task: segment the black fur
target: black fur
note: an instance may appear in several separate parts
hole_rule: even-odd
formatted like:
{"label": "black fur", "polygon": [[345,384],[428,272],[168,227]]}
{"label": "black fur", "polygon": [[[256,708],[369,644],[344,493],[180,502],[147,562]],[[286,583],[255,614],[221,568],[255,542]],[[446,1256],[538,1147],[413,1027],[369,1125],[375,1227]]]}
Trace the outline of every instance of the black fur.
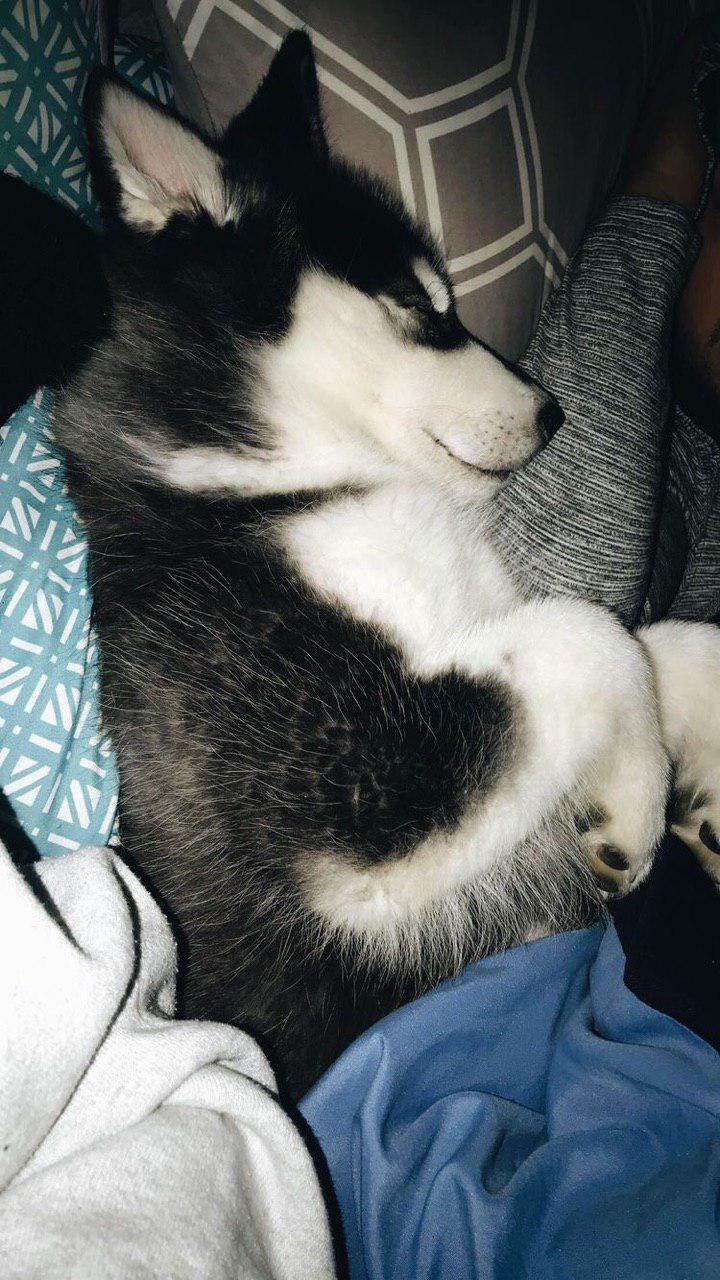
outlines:
{"label": "black fur", "polygon": [[184,1004],[187,1013],[247,1023],[268,1039],[294,1092],[302,1091],[360,1030],[427,984],[427,977],[394,979],[381,971],[354,969],[333,942],[319,953],[296,882],[297,871],[316,853],[331,851],[360,865],[403,856],[434,827],[452,828],[467,801],[492,785],[510,742],[511,708],[502,688],[450,675],[424,683],[405,675],[398,655],[372,631],[338,615],[290,579],[280,563],[255,545],[258,526],[274,512],[270,505],[170,498],[157,492],[106,493],[90,478],[73,473],[73,491],[89,527],[96,622],[103,646],[103,711],[117,750],[122,784],[122,841],[161,892],[190,946]]}
{"label": "black fur", "polygon": [[[435,971],[387,972],[382,964],[359,964],[331,937],[321,947],[301,889],[303,868],[326,851],[358,867],[403,857],[430,831],[453,828],[466,806],[493,785],[513,745],[514,718],[510,693],[495,681],[475,682],[452,673],[428,681],[411,677],[390,642],[323,603],[297,580],[261,533],[270,522],[326,494],[248,502],[171,494],[149,483],[123,432],[187,443],[260,442],[261,425],[244,409],[247,389],[227,372],[239,343],[271,340],[285,332],[301,266],[312,260],[369,292],[413,287],[407,261],[426,242],[406,217],[369,182],[327,158],[305,36],[292,36],[249,111],[232,125],[222,145],[228,182],[250,192],[239,228],[214,226],[203,214],[177,215],[153,236],[119,227],[117,194],[98,135],[103,83],[95,79],[88,95],[96,181],[113,225],[105,243],[103,267],[112,297],[110,338],[100,343],[63,398],[57,429],[68,456],[70,485],[88,532],[95,615],[102,651],[103,713],[119,756],[122,842],[166,902],[188,946],[183,1005],[187,1013],[247,1023],[271,1045],[291,1092],[301,1093],[360,1030],[438,977]],[[443,346],[467,340],[454,316],[427,316],[423,338]],[[293,134],[293,161],[287,162],[287,100],[295,103],[304,144]],[[476,954],[477,940],[468,937],[464,959]]]}

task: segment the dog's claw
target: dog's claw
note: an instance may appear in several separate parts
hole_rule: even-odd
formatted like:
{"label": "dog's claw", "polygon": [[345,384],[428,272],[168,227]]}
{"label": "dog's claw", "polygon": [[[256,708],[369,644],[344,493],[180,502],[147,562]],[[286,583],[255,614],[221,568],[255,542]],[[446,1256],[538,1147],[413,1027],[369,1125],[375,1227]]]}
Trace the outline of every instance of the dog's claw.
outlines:
{"label": "dog's claw", "polygon": [[698,789],[697,794],[699,798],[696,802],[680,811],[680,821],[674,822],[671,829],[695,854],[703,868],[713,881],[720,885],[720,807],[714,797],[718,795],[718,787],[705,786],[702,790]]}
{"label": "dog's claw", "polygon": [[602,891],[610,896],[614,896],[622,892],[623,887],[620,883],[609,877],[596,872],[594,876],[596,884]]}
{"label": "dog's claw", "polygon": [[612,869],[618,871],[627,871],[630,865],[629,860],[626,855],[619,850],[609,845],[602,845],[596,851],[597,858],[607,866]]}
{"label": "dog's claw", "polygon": [[612,845],[606,844],[600,844],[589,852],[589,864],[595,886],[605,896],[613,896],[625,893],[631,886],[631,880],[628,874],[630,862],[626,855]]}
{"label": "dog's claw", "polygon": [[587,859],[594,883],[604,896],[613,896],[627,894],[643,879],[648,870],[649,858],[643,861],[635,856],[629,845],[621,849],[613,838],[615,832],[595,830],[584,836]]}
{"label": "dog's claw", "polygon": [[708,821],[703,821],[700,826],[699,831],[699,837],[704,846],[712,853],[720,856],[720,843],[711,825]]}

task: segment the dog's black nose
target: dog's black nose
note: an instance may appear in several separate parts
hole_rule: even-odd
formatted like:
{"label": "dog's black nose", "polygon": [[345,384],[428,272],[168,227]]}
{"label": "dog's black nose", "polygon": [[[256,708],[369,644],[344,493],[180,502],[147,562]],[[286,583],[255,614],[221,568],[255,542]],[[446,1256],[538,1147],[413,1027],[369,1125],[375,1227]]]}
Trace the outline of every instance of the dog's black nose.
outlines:
{"label": "dog's black nose", "polygon": [[553,397],[548,397],[538,414],[538,425],[544,444],[548,443],[564,423],[564,414],[557,400]]}

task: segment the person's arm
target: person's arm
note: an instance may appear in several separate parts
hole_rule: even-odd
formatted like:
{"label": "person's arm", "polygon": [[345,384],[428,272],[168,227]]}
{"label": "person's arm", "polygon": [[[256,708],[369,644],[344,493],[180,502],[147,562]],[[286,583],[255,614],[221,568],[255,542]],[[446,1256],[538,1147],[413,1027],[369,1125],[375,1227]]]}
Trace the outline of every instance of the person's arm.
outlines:
{"label": "person's arm", "polygon": [[567,420],[547,449],[504,487],[495,504],[494,530],[497,542],[519,581],[533,591],[579,595],[612,607],[628,624],[638,621],[652,572],[669,449],[668,415],[671,405],[668,366],[673,313],[698,247],[693,211],[701,196],[709,161],[695,119],[687,52],[651,98],[621,183],[623,188],[585,240],[545,309],[523,366],[558,396]]}
{"label": "person's arm", "polygon": [[638,620],[651,575],[668,450],[667,420],[670,407],[668,356],[672,313],[694,253],[695,232],[692,218],[680,206],[621,196],[612,202],[568,268],[564,280],[546,306],[523,366],[558,397],[567,419],[549,446],[503,488],[495,502],[493,526],[496,543],[521,583],[534,592],[579,595],[611,607],[629,624]]}

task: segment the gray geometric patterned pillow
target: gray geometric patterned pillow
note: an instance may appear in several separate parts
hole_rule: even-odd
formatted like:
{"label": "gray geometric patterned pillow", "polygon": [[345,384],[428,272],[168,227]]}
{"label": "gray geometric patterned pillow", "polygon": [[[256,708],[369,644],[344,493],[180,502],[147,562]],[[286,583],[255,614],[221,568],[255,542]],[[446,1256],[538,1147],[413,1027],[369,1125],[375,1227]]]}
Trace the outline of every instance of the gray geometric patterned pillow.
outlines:
{"label": "gray geometric patterned pillow", "polygon": [[470,329],[512,358],[521,353],[535,327],[543,301],[613,180],[650,79],[686,23],[692,0],[404,0],[295,0],[290,9],[276,0],[152,0],[175,82],[178,108],[206,128],[220,128],[242,106],[268,67],[272,51],[290,28],[307,25],[314,41],[330,137],[342,154],[381,173],[433,229],[447,252],[461,315]]}

